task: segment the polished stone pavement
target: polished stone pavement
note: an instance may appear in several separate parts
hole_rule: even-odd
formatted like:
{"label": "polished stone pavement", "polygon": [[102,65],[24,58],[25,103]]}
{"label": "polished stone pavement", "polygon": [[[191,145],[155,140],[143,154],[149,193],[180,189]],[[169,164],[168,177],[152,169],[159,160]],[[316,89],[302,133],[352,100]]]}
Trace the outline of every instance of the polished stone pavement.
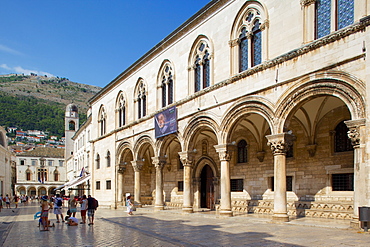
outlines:
{"label": "polished stone pavement", "polygon": [[[259,217],[251,215],[240,215],[228,218],[221,218],[211,212],[199,212],[188,215],[183,215],[180,210],[168,210],[156,212],[150,207],[138,209],[133,216],[129,216],[122,210],[114,210],[101,208],[97,210],[95,223],[92,227],[87,225],[69,226],[63,223],[57,223],[53,213],[48,214],[54,226],[47,232],[39,231],[38,220],[34,218],[34,214],[40,210],[37,202],[27,206],[22,205],[17,209],[3,209],[0,213],[0,246],[144,246],[286,246],[370,246],[370,233],[349,228],[349,221],[301,218],[292,220],[288,223],[276,224],[271,223],[271,216]],[[78,212],[76,217],[81,218]]]}

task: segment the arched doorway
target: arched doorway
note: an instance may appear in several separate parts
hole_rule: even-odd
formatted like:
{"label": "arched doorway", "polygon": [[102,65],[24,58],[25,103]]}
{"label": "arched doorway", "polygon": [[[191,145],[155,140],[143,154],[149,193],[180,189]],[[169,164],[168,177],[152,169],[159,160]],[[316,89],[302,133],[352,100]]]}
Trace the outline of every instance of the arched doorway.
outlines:
{"label": "arched doorway", "polygon": [[215,203],[214,188],[213,179],[214,175],[212,170],[210,166],[206,164],[203,168],[200,176],[201,180],[200,186],[201,194],[201,201],[200,199],[201,204],[201,208],[215,209],[214,208]]}

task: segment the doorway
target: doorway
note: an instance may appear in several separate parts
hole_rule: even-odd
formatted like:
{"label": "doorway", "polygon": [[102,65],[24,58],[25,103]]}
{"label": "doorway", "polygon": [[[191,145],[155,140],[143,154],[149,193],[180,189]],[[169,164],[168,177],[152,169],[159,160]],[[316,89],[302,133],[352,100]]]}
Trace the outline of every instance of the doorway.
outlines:
{"label": "doorway", "polygon": [[201,178],[201,189],[200,187],[201,193],[201,208],[215,209],[214,208],[215,203],[214,198],[214,191],[213,176],[214,178],[213,172],[210,166],[209,165],[205,165],[202,170],[200,178]]}

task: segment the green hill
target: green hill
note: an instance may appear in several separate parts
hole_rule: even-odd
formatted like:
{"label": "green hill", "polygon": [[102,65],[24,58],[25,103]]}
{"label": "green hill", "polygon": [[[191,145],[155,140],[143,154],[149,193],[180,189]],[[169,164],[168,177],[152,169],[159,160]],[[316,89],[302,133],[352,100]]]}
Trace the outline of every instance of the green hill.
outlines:
{"label": "green hill", "polygon": [[8,75],[6,76],[0,76],[0,125],[6,127],[17,127],[24,130],[40,130],[47,131],[51,134],[60,136],[64,136],[64,115],[67,104],[73,103],[77,105],[79,109],[80,120],[81,124],[86,118],[86,112],[88,108],[87,101],[97,93],[101,88],[84,84],[72,82],[65,78],[54,78],[34,75],[30,76],[18,75]]}

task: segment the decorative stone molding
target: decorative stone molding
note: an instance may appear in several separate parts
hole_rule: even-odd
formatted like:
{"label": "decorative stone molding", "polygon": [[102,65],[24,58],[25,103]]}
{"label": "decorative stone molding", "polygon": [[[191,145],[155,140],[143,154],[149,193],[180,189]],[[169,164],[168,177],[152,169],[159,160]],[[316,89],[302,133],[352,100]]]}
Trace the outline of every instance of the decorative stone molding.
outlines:
{"label": "decorative stone molding", "polygon": [[234,47],[238,45],[239,45],[240,41],[238,37],[237,39],[231,40],[229,41],[229,45],[230,47]]}
{"label": "decorative stone molding", "polygon": [[265,151],[261,151],[257,152],[257,159],[260,161],[258,162],[263,162],[265,155]]}
{"label": "decorative stone molding", "polygon": [[274,155],[280,155],[284,154],[285,155],[288,150],[293,143],[293,137],[291,134],[285,133],[280,133],[282,134],[270,135],[269,135],[265,137],[269,140],[268,141],[267,145],[270,146],[271,149]]}
{"label": "decorative stone molding", "polygon": [[267,28],[269,27],[269,20],[267,19],[261,24],[260,28],[262,32],[263,31]]}
{"label": "decorative stone molding", "polygon": [[315,0],[301,0],[300,3],[302,7],[305,7],[315,3],[317,1]]}
{"label": "decorative stone molding", "polygon": [[359,119],[357,120],[353,120],[345,121],[345,123],[349,129],[348,134],[349,139],[350,139],[352,144],[354,148],[358,148],[360,145],[360,137],[361,139],[360,132],[360,127],[365,126],[366,119]]}
{"label": "decorative stone molding", "polygon": [[310,157],[314,157],[316,152],[317,144],[309,144],[311,145],[306,145],[306,148],[308,152]]}

